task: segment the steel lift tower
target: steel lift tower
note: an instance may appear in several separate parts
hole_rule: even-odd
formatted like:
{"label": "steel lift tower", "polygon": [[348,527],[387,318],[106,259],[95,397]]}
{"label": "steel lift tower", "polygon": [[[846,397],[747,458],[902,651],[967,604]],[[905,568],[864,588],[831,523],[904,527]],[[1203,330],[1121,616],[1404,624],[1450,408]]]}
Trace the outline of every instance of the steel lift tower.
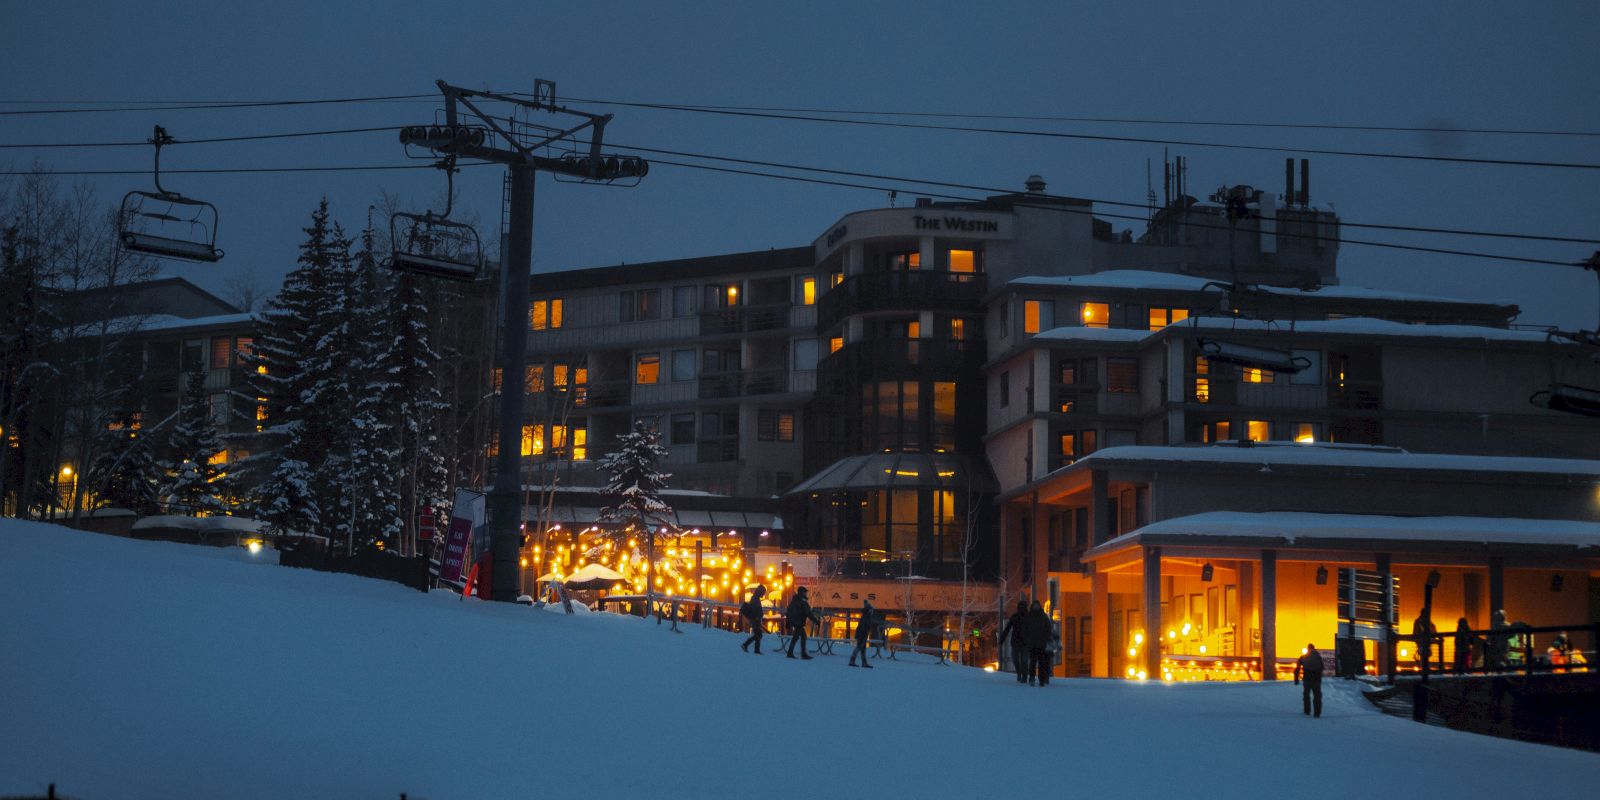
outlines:
{"label": "steel lift tower", "polygon": [[[520,451],[531,256],[535,175],[540,169],[580,183],[633,186],[648,172],[648,163],[636,157],[603,153],[604,126],[613,118],[564,108],[555,102],[555,82],[537,80],[532,98],[456,87],[438,80],[444,100],[443,125],[408,126],[400,131],[401,144],[422,148],[452,164],[459,159],[505,164],[510,177],[509,230],[501,267],[503,301],[498,364],[502,374],[498,439],[493,485],[487,501],[492,570],[491,600],[513,602],[519,593],[519,554],[522,525]],[[434,247],[441,237],[428,235],[461,225],[444,221],[444,215],[409,215],[414,225],[403,243],[397,240],[394,267],[437,277],[474,280],[481,269],[481,257],[462,257],[461,252],[440,252]],[[516,119],[519,111],[565,116],[567,125],[542,125]],[[511,115],[495,117],[479,107],[487,101],[510,107]]]}

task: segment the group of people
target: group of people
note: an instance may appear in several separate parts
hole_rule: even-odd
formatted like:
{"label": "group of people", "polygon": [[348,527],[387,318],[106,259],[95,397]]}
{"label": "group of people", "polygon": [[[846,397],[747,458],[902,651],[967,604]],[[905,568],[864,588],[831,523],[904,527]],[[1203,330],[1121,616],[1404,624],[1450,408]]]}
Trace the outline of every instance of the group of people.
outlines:
{"label": "group of people", "polygon": [[1026,600],[1019,600],[1015,612],[1001,629],[998,640],[1007,641],[1008,633],[1013,664],[1018,682],[1047,687],[1052,669],[1056,642],[1056,631],[1054,623],[1038,601],[1033,601],[1030,606]]}
{"label": "group of people", "polygon": [[[1502,609],[1492,613],[1489,635],[1485,637],[1475,636],[1466,617],[1460,617],[1454,635],[1454,669],[1459,674],[1464,674],[1479,666],[1490,671],[1500,671],[1512,668],[1513,652],[1522,652],[1525,659],[1529,657],[1519,643],[1520,637],[1530,636],[1524,623],[1508,623],[1506,612]],[[1574,647],[1567,633],[1563,632],[1555,637],[1543,652],[1548,664],[1555,669],[1560,670],[1587,663],[1581,650]],[[1438,641],[1440,646],[1439,667],[1443,667],[1443,641],[1425,610],[1413,623],[1413,635],[1417,642],[1417,657],[1419,662],[1431,659],[1433,642]]]}
{"label": "group of people", "polygon": [[[785,611],[785,626],[790,638],[785,657],[809,660],[813,658],[807,651],[807,624],[821,624],[821,618],[810,606],[807,587],[797,588]],[[741,606],[740,613],[752,634],[740,645],[748,653],[753,645],[755,654],[761,654],[761,644],[764,633],[764,610],[763,603],[767,590],[763,584],[758,584],[749,597]],[[866,654],[866,646],[883,620],[869,601],[864,600],[854,635],[854,647],[850,655],[849,666],[856,668],[858,655],[861,667],[872,669]],[[799,655],[794,654],[798,645]]]}

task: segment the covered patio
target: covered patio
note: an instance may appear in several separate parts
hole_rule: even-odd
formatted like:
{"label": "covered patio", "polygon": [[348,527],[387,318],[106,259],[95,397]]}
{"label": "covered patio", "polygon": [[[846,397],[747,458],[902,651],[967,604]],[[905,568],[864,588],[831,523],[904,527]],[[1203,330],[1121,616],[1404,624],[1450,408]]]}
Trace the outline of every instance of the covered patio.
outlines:
{"label": "covered patio", "polygon": [[[1331,654],[1340,638],[1345,656],[1366,672],[1387,672],[1391,659],[1402,672],[1414,663],[1416,646],[1393,642],[1390,634],[1409,633],[1430,593],[1433,625],[1447,640],[1434,662],[1452,663],[1456,657],[1449,635],[1463,618],[1471,629],[1489,629],[1495,610],[1505,609],[1507,620],[1537,627],[1589,624],[1600,580],[1600,522],[1457,516],[1400,516],[1302,512],[1217,512],[1181,516],[1145,525],[1087,550],[1092,629],[1106,634],[1092,638],[1091,675],[1173,680],[1270,680],[1288,676],[1307,642]],[[1573,645],[1592,654],[1600,643],[1585,632]]]}

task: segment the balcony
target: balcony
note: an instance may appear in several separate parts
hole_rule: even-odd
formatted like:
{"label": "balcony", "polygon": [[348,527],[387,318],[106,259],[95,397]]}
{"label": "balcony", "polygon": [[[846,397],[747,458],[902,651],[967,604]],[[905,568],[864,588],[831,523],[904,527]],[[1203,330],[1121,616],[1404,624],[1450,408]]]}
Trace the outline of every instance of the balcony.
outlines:
{"label": "balcony", "polygon": [[790,319],[791,303],[743,306],[699,312],[699,334],[705,336],[755,333],[759,332],[788,330],[791,326]]}
{"label": "balcony", "polygon": [[944,379],[953,380],[976,377],[984,355],[981,341],[921,338],[917,339],[899,339],[887,338],[852,343],[829,355],[819,366],[821,389],[827,391],[837,390],[830,381],[878,379]]}
{"label": "balcony", "polygon": [[827,331],[847,317],[864,312],[902,310],[952,312],[976,310],[986,289],[986,276],[978,273],[956,273],[918,270],[866,273],[852,276],[822,295],[818,303],[817,317],[819,330]]}

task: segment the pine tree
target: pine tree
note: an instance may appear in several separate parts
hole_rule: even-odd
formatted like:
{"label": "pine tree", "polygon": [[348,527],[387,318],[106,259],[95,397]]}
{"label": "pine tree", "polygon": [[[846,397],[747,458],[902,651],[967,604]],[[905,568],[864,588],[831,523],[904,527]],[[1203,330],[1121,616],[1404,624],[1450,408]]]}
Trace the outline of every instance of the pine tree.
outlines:
{"label": "pine tree", "polygon": [[417,276],[403,275],[396,282],[388,312],[386,347],[380,361],[385,382],[394,388],[388,408],[396,457],[397,509],[403,516],[402,523],[409,530],[416,509],[423,505],[441,506],[448,500],[449,479],[438,437],[440,412],[445,408],[436,383],[436,373],[440,358],[432,347],[428,308]]}
{"label": "pine tree", "polygon": [[141,436],[138,428],[139,416],[125,400],[124,406],[113,415],[109,425],[98,433],[100,441],[95,449],[97,454],[87,476],[97,506],[129,509],[142,516],[160,513],[160,485],[164,476],[152,453],[147,437]]}
{"label": "pine tree", "polygon": [[373,252],[373,235],[370,229],[362,236],[362,246],[346,285],[345,319],[349,334],[340,338],[346,343],[346,394],[353,410],[345,434],[348,462],[345,473],[346,498],[343,505],[351,538],[359,546],[369,546],[377,540],[396,540],[404,522],[399,512],[399,456],[393,407],[399,389],[384,363],[390,340],[382,281]]}
{"label": "pine tree", "polygon": [[326,197],[313,214],[295,269],[287,275],[282,289],[262,315],[262,326],[249,362],[255,369],[252,400],[267,407],[257,448],[271,455],[256,461],[259,484],[256,514],[275,532],[291,531],[329,533],[337,512],[339,487],[327,485],[331,456],[337,452],[333,413],[349,405],[340,406],[329,381],[336,362],[328,359],[328,347],[337,333],[342,307],[342,284],[348,261],[348,243],[336,223],[330,223]]}
{"label": "pine tree", "polygon": [[[653,593],[654,575],[654,537],[658,526],[672,514],[672,509],[659,496],[672,474],[657,472],[656,463],[669,454],[660,441],[660,435],[656,428],[642,421],[636,421],[631,432],[618,436],[619,448],[602,458],[601,468],[610,478],[603,494],[615,500],[615,505],[601,510],[601,519],[625,523],[630,529],[642,529],[645,535],[647,568],[647,594]],[[628,535],[625,528],[618,536]]]}
{"label": "pine tree", "polygon": [[208,396],[205,390],[206,369],[197,367],[188,374],[184,395],[174,425],[168,436],[167,447],[170,458],[161,465],[166,475],[161,491],[175,509],[196,516],[220,514],[226,510],[223,496],[225,471],[212,460],[224,447],[211,415]]}

